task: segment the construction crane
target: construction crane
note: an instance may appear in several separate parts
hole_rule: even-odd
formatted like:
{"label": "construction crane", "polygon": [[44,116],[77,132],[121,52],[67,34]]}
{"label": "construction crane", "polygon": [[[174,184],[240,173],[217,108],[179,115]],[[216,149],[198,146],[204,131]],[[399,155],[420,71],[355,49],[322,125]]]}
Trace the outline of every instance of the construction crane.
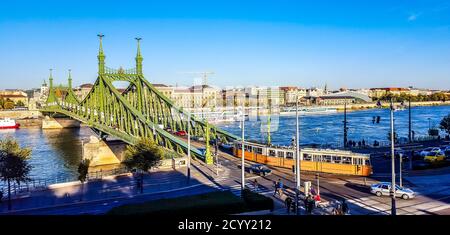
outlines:
{"label": "construction crane", "polygon": [[208,83],[208,76],[211,75],[215,74],[214,72],[210,71],[205,71],[203,72],[183,72],[183,74],[190,74],[201,75],[202,80],[202,84],[200,85],[207,85]]}

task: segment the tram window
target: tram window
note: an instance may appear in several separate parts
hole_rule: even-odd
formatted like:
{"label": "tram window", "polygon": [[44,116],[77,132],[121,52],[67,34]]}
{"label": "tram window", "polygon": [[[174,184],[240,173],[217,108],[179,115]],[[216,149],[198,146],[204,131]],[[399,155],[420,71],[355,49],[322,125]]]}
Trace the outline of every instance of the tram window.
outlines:
{"label": "tram window", "polygon": [[276,156],[275,150],[269,150],[269,156]]}
{"label": "tram window", "polygon": [[313,158],[315,162],[321,162],[321,155],[313,155]]}
{"label": "tram window", "polygon": [[311,159],[311,155],[307,154],[304,154],[303,156],[303,160],[307,161],[311,161],[312,157]]}
{"label": "tram window", "polygon": [[323,159],[323,162],[331,162],[332,161],[332,157],[328,155],[324,155],[322,159]]}
{"label": "tram window", "polygon": [[365,161],[365,165],[370,166],[371,164],[370,165],[370,160],[366,159]]}
{"label": "tram window", "polygon": [[258,154],[262,154],[262,148],[254,148],[255,152]]}
{"label": "tram window", "polygon": [[287,152],[286,154],[286,158],[291,159],[293,159],[293,152]]}
{"label": "tram window", "polygon": [[353,164],[358,165],[362,165],[362,159],[360,158],[353,158]]}
{"label": "tram window", "polygon": [[352,164],[352,158],[350,157],[342,157],[342,163],[345,164]]}
{"label": "tram window", "polygon": [[332,158],[334,163],[341,163],[342,157],[338,156],[333,156]]}
{"label": "tram window", "polygon": [[252,146],[244,145],[245,147],[245,151],[250,152],[252,152]]}
{"label": "tram window", "polygon": [[278,151],[277,153],[278,157],[280,157],[284,158],[284,152],[282,151]]}

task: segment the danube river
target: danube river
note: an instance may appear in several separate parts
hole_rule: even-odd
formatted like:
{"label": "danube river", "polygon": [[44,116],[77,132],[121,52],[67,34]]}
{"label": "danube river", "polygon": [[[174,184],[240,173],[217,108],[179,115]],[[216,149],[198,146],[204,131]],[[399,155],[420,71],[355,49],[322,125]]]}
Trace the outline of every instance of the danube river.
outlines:
{"label": "danube river", "polygon": [[[33,167],[31,174],[32,179],[45,179],[53,182],[69,180],[76,180],[77,174],[77,166],[81,159],[81,151],[82,140],[87,140],[93,132],[85,126],[78,129],[44,130],[37,128],[10,130],[0,130],[0,138],[10,136],[16,138],[22,146],[28,146],[33,150],[30,162]],[[359,141],[363,139],[368,143],[374,140],[387,141],[387,135],[389,128],[389,109],[371,109],[367,110],[348,112],[347,117],[349,130],[348,135],[349,140]],[[343,143],[343,113],[330,113],[332,114],[300,116],[301,144],[323,143]],[[415,132],[416,137],[426,135],[429,125],[437,127],[442,117],[450,113],[450,106],[434,106],[430,107],[412,107],[412,128]],[[295,133],[295,116],[271,116],[271,136],[273,144],[287,145],[291,144],[291,140]],[[262,141],[266,141],[265,121],[249,119],[246,123],[246,138]],[[400,137],[408,137],[408,109],[395,112],[395,128]],[[239,122],[218,124],[222,128],[240,136]],[[373,116],[381,116],[380,124],[372,124]]]}

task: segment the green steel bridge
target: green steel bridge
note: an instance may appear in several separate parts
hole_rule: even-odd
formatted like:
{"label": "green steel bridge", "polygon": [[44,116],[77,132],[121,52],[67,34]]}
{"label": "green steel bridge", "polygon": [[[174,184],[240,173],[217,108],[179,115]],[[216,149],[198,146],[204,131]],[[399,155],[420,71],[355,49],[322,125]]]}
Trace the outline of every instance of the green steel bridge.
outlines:
{"label": "green steel bridge", "polygon": [[[112,136],[130,144],[135,144],[142,138],[149,138],[165,148],[186,154],[188,150],[188,146],[186,142],[171,133],[182,130],[186,131],[190,130],[190,135],[204,138],[206,147],[204,152],[191,146],[191,153],[196,157],[202,159],[207,163],[213,163],[210,148],[210,140],[219,140],[223,143],[239,139],[239,137],[213,126],[178,107],[167,97],[162,94],[149,82],[145,79],[142,70],[142,63],[143,59],[140,49],[140,38],[136,38],[137,44],[136,66],[132,69],[112,69],[105,66],[105,56],[102,45],[102,39],[103,35],[99,35],[100,41],[98,56],[98,77],[89,93],[85,96],[83,100],[79,100],[72,89],[72,79],[69,71],[68,85],[65,94],[60,98],[56,96],[51,71],[49,79],[49,94],[46,102],[40,111],[51,115],[63,115],[78,120],[100,133],[100,137]],[[113,82],[124,81],[129,83],[127,88],[121,92],[113,86]],[[190,122],[187,115],[191,115]]]}

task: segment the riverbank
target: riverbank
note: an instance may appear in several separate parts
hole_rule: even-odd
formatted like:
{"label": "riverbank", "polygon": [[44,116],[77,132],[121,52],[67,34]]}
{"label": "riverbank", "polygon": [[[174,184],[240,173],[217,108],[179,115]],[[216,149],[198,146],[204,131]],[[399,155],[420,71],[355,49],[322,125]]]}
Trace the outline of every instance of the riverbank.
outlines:
{"label": "riverbank", "polygon": [[[351,104],[347,105],[347,111],[352,111],[363,110],[381,108],[389,108],[391,103],[387,102],[381,102],[381,107],[377,106],[377,103],[356,104]],[[450,101],[425,101],[421,102],[411,102],[411,107],[428,106],[450,106]],[[344,105],[337,105],[333,106],[320,106],[318,107],[330,108],[334,108],[338,111],[344,111]],[[401,102],[394,102],[394,106],[401,106]],[[408,105],[407,101],[406,103],[405,101],[404,105]]]}

